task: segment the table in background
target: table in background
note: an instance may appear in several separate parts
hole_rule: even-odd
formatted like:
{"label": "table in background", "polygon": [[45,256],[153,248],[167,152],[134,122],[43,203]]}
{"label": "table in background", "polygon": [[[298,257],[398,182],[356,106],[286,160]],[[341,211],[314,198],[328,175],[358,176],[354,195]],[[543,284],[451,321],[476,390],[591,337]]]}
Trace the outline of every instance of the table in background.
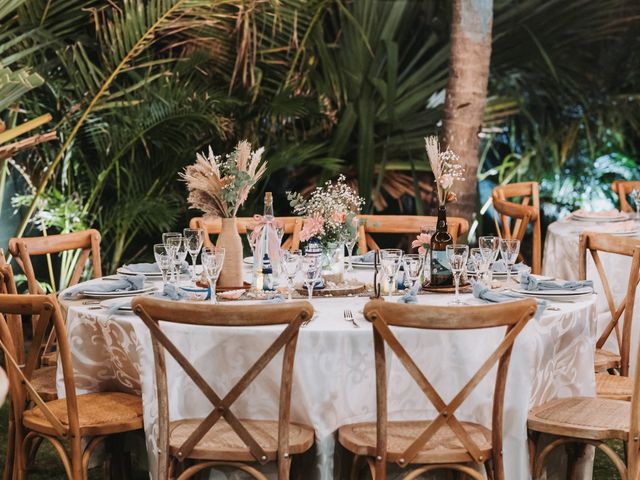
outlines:
{"label": "table in background", "polygon": [[[375,376],[371,327],[360,312],[369,299],[362,297],[313,299],[317,318],[300,331],[296,356],[292,400],[292,420],[312,425],[317,433],[313,471],[306,478],[332,479],[337,471],[348,472],[345,456],[334,455],[336,430],[343,424],[375,420]],[[548,311],[538,320],[531,320],[516,342],[509,372],[505,402],[504,455],[507,479],[520,480],[529,476],[526,423],[527,413],[531,407],[557,397],[575,395],[594,396],[595,297],[580,302],[555,304],[562,311]],[[109,316],[105,310],[95,310],[79,301],[63,301],[78,387],[81,393],[110,389],[141,393],[143,398],[145,434],[151,472],[155,471],[156,461],[157,409],[154,368],[150,336],[143,322],[133,314],[123,313]],[[227,391],[277,335],[280,329],[272,326],[262,327],[223,328],[182,325],[163,325],[164,331],[219,392]],[[398,338],[446,400],[456,394],[498,344],[504,329],[458,332],[399,329]],[[389,419],[426,419],[434,417],[435,411],[421,391],[391,354],[388,363],[390,384]],[[237,416],[264,419],[276,418],[280,365],[277,361],[270,364],[251,387],[233,406]],[[210,412],[210,405],[171,359],[167,364],[170,396],[170,414],[172,419],[204,416]],[[493,376],[489,375],[460,408],[460,418],[490,426]],[[418,296],[420,304],[446,304],[452,296],[439,293]],[[354,312],[360,329],[342,319],[346,307]],[[371,271],[360,271],[356,276],[370,281]],[[590,461],[587,457],[583,478],[590,478]],[[463,297],[470,302],[478,302],[468,294]],[[58,377],[59,392],[63,388]]]}

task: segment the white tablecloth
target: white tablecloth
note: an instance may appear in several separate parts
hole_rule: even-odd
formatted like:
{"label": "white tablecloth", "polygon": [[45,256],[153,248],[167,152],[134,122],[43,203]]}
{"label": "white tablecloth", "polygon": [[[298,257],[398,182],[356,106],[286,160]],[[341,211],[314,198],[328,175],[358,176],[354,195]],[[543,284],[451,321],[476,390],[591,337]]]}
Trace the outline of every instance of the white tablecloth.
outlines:
{"label": "white tablecloth", "polygon": [[[343,424],[375,420],[375,384],[372,330],[361,314],[367,298],[315,298],[313,304],[319,316],[300,332],[296,357],[292,405],[292,420],[311,424],[316,430],[315,460],[304,478],[337,479],[339,469],[343,474],[347,466],[334,461],[335,432]],[[562,311],[548,311],[538,320],[529,323],[516,342],[509,372],[505,402],[504,455],[507,479],[518,480],[529,478],[526,426],[527,413],[530,407],[559,396],[594,395],[593,355],[595,340],[595,297],[580,302],[554,304]],[[81,301],[63,301],[79,392],[84,393],[109,389],[141,392],[144,406],[144,426],[151,472],[156,466],[157,406],[152,352],[149,333],[139,317],[127,313],[110,316],[103,310],[92,310]],[[216,328],[196,326],[163,326],[169,337],[194,363],[219,393],[225,393],[274,339],[280,329],[272,327]],[[452,398],[498,344],[504,330],[453,332],[400,329],[398,337],[446,400]],[[436,412],[396,359],[389,354],[390,419],[419,419],[432,417]],[[241,417],[276,419],[279,364],[272,363],[235,405],[235,412]],[[167,365],[170,388],[170,414],[172,419],[203,416],[209,413],[211,406],[171,360]],[[493,376],[489,375],[459,411],[459,418],[490,426]],[[419,296],[419,302],[425,304],[447,304],[451,295],[429,294]],[[344,308],[352,309],[361,328],[356,328],[342,318]],[[58,377],[59,392],[64,391]]]}
{"label": "white tablecloth", "polygon": [[[548,227],[544,250],[543,269],[542,274],[564,279],[577,279],[579,274],[579,237],[582,232],[597,227],[601,228],[604,224],[567,220],[562,220],[553,223]],[[607,253],[600,253],[600,257],[617,307],[626,295],[631,264],[631,258]],[[587,278],[594,281],[594,288],[598,296],[597,306],[598,326],[599,335],[609,323],[611,317],[603,287],[596,268],[589,252],[587,258]],[[633,319],[630,358],[631,375],[636,370],[638,344],[640,340],[640,299],[636,294],[636,300]],[[618,352],[618,346],[613,332],[604,347],[611,351]],[[620,325],[623,325],[623,315],[620,320]]]}

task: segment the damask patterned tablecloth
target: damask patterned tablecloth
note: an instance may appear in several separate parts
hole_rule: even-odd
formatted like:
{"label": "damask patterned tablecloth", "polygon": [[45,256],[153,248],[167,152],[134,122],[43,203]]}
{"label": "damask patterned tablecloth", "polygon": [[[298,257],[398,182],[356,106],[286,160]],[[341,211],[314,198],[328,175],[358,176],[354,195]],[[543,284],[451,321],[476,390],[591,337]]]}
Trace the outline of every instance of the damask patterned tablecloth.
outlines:
{"label": "damask patterned tablecloth", "polygon": [[[545,243],[542,274],[563,279],[577,279],[579,275],[579,238],[581,233],[595,228],[599,230],[605,228],[607,224],[577,221],[566,219],[551,223],[548,228]],[[612,293],[617,307],[626,295],[631,264],[631,258],[607,253],[599,254]],[[594,281],[594,290],[598,294],[597,307],[598,326],[596,331],[600,334],[609,323],[611,316],[604,290],[596,268],[591,256],[587,253],[587,278]],[[633,318],[630,360],[631,373],[635,372],[638,346],[640,342],[640,308],[638,307],[640,298],[636,297],[636,305]],[[605,345],[606,349],[618,353],[618,345],[615,339],[615,334],[611,334]],[[622,316],[619,325],[624,325]]]}
{"label": "damask patterned tablecloth", "polygon": [[[361,314],[367,298],[314,298],[317,317],[300,332],[296,356],[292,402],[292,420],[311,424],[316,430],[316,446],[304,478],[333,479],[348,470],[345,455],[336,455],[335,433],[340,426],[349,423],[375,420],[375,376],[371,327]],[[595,297],[573,303],[555,303],[561,311],[548,311],[539,319],[530,321],[516,341],[510,367],[505,401],[504,456],[507,480],[529,479],[526,422],[528,408],[556,397],[594,394]],[[121,390],[142,393],[146,442],[152,477],[157,464],[157,408],[153,359],[150,335],[142,321],[133,314],[108,315],[105,310],[92,309],[80,301],[63,301],[79,392],[85,393],[103,390]],[[274,340],[281,328],[273,327],[226,328],[162,324],[164,331],[220,394],[226,392],[253,362]],[[447,401],[457,393],[500,342],[504,329],[456,332],[398,329],[398,338]],[[395,357],[389,354],[389,419],[426,419],[434,417],[435,410]],[[234,411],[240,418],[272,419],[277,417],[280,365],[278,356],[234,405]],[[172,419],[200,417],[210,413],[211,406],[172,359],[167,363],[170,392],[170,415]],[[490,426],[494,369],[459,409],[459,418]],[[420,304],[447,304],[451,295],[429,294],[418,296]],[[342,319],[345,307],[354,311],[360,329]],[[479,302],[467,294],[465,300]],[[64,392],[58,377],[59,392]],[[590,471],[588,457],[585,471]]]}

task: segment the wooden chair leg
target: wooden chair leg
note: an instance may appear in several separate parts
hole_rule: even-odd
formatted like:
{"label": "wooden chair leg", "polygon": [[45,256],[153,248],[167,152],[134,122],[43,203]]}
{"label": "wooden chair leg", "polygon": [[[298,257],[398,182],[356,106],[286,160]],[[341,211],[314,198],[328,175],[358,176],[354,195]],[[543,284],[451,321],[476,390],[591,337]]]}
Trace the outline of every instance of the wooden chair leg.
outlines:
{"label": "wooden chair leg", "polygon": [[[11,418],[8,423],[7,434],[7,449],[5,453],[5,459],[2,480],[11,480],[14,476],[15,460],[14,462],[15,450],[15,435],[14,424]],[[13,414],[10,410],[9,415]]]}
{"label": "wooden chair leg", "polygon": [[485,463],[485,467],[487,475],[488,480],[495,480],[495,478],[493,460],[490,460]]}
{"label": "wooden chair leg", "polygon": [[570,480],[579,480],[577,474],[577,464],[579,459],[583,456],[585,451],[586,445],[579,443],[574,443],[572,444],[567,444],[566,447],[568,460],[567,467],[567,478]]}

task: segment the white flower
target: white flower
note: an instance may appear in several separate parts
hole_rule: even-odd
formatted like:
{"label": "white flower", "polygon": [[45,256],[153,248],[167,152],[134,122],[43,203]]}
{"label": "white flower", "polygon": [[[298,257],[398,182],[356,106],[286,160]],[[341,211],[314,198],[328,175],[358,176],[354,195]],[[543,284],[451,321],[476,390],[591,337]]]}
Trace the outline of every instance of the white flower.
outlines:
{"label": "white flower", "polygon": [[452,187],[454,180],[453,176],[451,174],[447,173],[448,174],[443,174],[439,180],[441,185],[444,190],[447,190]]}

